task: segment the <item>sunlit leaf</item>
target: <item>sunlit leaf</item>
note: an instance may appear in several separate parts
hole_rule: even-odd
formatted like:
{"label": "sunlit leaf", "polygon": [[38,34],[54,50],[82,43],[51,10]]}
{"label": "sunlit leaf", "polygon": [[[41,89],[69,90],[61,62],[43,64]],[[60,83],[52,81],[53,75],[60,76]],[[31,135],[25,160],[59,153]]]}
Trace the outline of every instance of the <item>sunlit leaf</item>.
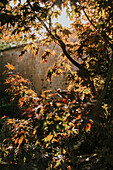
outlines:
{"label": "sunlit leaf", "polygon": [[33,130],[33,135],[37,134],[36,133],[36,129]]}
{"label": "sunlit leaf", "polygon": [[50,142],[53,137],[54,136],[50,133],[48,136],[43,139],[45,142]]}
{"label": "sunlit leaf", "polygon": [[5,114],[1,119],[2,119],[6,118]]}
{"label": "sunlit leaf", "polygon": [[15,6],[17,2],[17,0],[13,0],[14,4]]}
{"label": "sunlit leaf", "polygon": [[20,99],[19,102],[20,107],[22,108],[22,107],[24,103],[25,102]]}
{"label": "sunlit leaf", "polygon": [[19,138],[16,138],[14,142],[16,145],[18,142]]}
{"label": "sunlit leaf", "polygon": [[9,63],[6,63],[8,64],[4,66],[6,67],[10,70],[14,70],[16,68],[14,66]]}
{"label": "sunlit leaf", "polygon": [[90,131],[91,127],[91,123],[88,123],[86,127],[86,130],[87,132]]}
{"label": "sunlit leaf", "polygon": [[22,142],[23,142],[24,136],[22,135],[18,141],[18,146],[19,148]]}
{"label": "sunlit leaf", "polygon": [[58,139],[57,141],[54,137],[52,140],[52,143],[57,142],[58,142]]}

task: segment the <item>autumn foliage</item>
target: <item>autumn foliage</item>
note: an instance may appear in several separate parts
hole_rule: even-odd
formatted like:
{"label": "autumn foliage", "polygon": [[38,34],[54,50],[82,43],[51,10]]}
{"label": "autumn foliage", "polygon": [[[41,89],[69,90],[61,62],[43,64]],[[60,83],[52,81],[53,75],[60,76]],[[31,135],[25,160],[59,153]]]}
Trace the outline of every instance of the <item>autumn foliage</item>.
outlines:
{"label": "autumn foliage", "polygon": [[[8,63],[7,62],[5,74],[8,76],[3,84],[7,86],[6,93],[10,100],[7,104],[7,109],[10,104],[16,104],[17,111],[9,114],[8,109],[5,110],[0,119],[1,130],[0,145],[0,160],[1,168],[6,169],[20,168],[21,169],[64,169],[105,169],[105,170],[113,168],[113,101],[113,50],[112,31],[113,7],[111,1],[107,0],[103,1],[95,0],[97,1],[52,0],[48,1],[33,0],[27,0],[22,5],[21,1],[14,0],[14,6],[12,7],[9,1],[0,2],[1,19],[0,17],[1,25],[0,30],[4,43],[11,40],[17,44],[23,43],[26,44],[18,57],[19,60],[25,53],[31,51],[32,55],[37,56],[40,46],[46,46],[45,52],[40,57],[40,61],[46,63],[49,56],[52,55],[55,57],[55,50],[51,51],[49,47],[50,44],[57,45],[61,48],[61,52],[59,55],[59,60],[52,67],[48,68],[47,81],[52,81],[53,76],[61,75],[63,72],[67,71],[68,87],[64,93],[62,90],[57,89],[55,93],[48,91],[42,91],[42,93],[39,97],[30,87],[30,81],[15,73],[15,67]],[[63,8],[65,8],[71,23],[70,27],[66,28],[58,22],[54,24],[52,20],[60,15]],[[0,108],[4,108],[4,103],[1,98],[2,104]]]}

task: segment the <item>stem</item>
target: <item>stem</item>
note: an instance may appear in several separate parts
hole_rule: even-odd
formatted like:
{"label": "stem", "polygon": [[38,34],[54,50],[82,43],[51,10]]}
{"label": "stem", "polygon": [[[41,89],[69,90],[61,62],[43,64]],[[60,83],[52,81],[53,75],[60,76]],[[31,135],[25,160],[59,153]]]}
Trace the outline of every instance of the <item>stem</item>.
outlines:
{"label": "stem", "polygon": [[65,55],[69,60],[70,61],[77,67],[80,69],[84,70],[84,67],[82,66],[73,59],[69,54],[66,49],[65,44],[60,38],[58,35],[56,35],[54,36],[58,38],[57,39],[60,45],[58,46],[60,46],[62,50]]}

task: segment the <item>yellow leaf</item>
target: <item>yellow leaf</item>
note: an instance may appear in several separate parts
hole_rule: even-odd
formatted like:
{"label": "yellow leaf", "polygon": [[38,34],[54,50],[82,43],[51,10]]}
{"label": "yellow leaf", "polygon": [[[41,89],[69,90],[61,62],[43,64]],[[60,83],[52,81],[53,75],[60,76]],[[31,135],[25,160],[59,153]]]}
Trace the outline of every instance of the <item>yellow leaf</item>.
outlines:
{"label": "yellow leaf", "polygon": [[52,140],[52,144],[54,142],[58,142],[58,139],[57,141],[54,137]]}
{"label": "yellow leaf", "polygon": [[66,152],[66,151],[63,147],[63,154],[67,153]]}
{"label": "yellow leaf", "polygon": [[4,7],[4,5],[1,1],[0,3],[0,7]]}
{"label": "yellow leaf", "polygon": [[26,161],[26,157],[23,158],[24,164]]}
{"label": "yellow leaf", "polygon": [[36,133],[36,129],[34,129],[33,134],[34,136]]}
{"label": "yellow leaf", "polygon": [[37,140],[35,144],[35,145],[40,144],[38,140]]}
{"label": "yellow leaf", "polygon": [[26,49],[29,53],[31,48],[29,44],[25,46],[24,49],[25,51]]}
{"label": "yellow leaf", "polygon": [[51,135],[51,132],[48,136],[43,139],[45,142],[50,142],[53,137],[53,135]]}
{"label": "yellow leaf", "polygon": [[47,143],[45,147],[46,149],[48,147],[49,143]]}
{"label": "yellow leaf", "polygon": [[16,5],[17,1],[18,0],[14,0],[14,5]]}

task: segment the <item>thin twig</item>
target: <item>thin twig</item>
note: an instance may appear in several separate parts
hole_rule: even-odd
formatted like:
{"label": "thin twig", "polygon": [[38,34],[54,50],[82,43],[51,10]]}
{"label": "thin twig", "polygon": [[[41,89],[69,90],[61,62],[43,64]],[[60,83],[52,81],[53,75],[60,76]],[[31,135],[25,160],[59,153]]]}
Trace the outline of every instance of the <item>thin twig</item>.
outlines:
{"label": "thin twig", "polygon": [[90,19],[86,12],[85,11],[84,7],[82,8],[84,13],[88,20],[95,29],[97,29],[97,28]]}
{"label": "thin twig", "polygon": [[[106,34],[106,33],[103,29],[101,32],[101,36],[105,41],[107,43],[107,45],[108,43],[111,48],[113,51],[113,44],[112,44],[108,41],[111,40]],[[88,20],[95,29],[99,29],[96,27],[97,26],[93,24],[93,23],[87,14],[84,8],[85,7],[82,8],[85,15]]]}

